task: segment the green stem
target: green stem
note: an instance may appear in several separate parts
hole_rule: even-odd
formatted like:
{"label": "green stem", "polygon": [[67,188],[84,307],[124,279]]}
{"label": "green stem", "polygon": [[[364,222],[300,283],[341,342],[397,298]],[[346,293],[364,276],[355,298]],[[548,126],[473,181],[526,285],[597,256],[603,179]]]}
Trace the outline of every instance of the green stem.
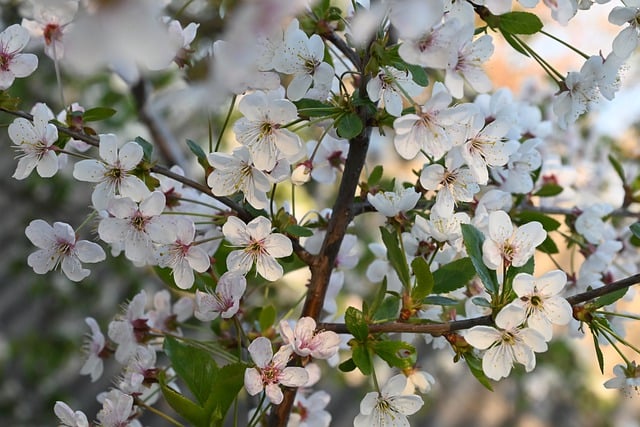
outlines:
{"label": "green stem", "polygon": [[211,141],[210,144],[210,152],[218,152],[219,147],[221,143],[224,133],[229,123],[234,107],[237,96],[238,95],[234,95],[231,100],[230,104],[229,109],[226,116],[224,121],[223,126],[219,134],[218,138],[216,142],[215,150],[211,150]]}
{"label": "green stem", "polygon": [[260,415],[265,411],[261,408],[265,400],[266,394],[263,392],[257,407],[251,419],[249,420],[248,427],[255,427],[255,426],[260,418]]}
{"label": "green stem", "polygon": [[561,39],[551,34],[546,32],[546,31],[541,30],[538,32],[558,42],[572,50],[586,59],[589,59],[589,56],[575,47]]}

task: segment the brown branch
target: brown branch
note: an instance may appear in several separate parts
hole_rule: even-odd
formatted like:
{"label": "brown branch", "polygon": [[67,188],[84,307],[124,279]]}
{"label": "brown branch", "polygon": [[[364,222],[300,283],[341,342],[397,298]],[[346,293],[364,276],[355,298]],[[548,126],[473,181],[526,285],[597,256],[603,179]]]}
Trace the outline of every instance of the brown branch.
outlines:
{"label": "brown branch", "polygon": [[[490,315],[475,318],[443,323],[436,323],[420,324],[397,322],[393,322],[369,325],[369,331],[372,333],[420,333],[438,336],[447,333],[470,328],[477,325],[491,325],[493,321]],[[640,274],[636,274],[611,283],[602,287],[584,292],[567,298],[567,301],[574,306],[629,287],[636,284],[640,283]],[[345,324],[341,323],[319,323],[317,329],[322,330],[332,331],[343,334],[350,334]]]}

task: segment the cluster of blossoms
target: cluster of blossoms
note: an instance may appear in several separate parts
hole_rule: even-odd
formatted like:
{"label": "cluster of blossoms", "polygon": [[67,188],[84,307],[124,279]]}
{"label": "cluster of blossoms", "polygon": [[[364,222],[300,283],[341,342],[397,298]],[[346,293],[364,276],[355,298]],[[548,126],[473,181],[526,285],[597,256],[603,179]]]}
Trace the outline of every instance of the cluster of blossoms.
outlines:
{"label": "cluster of blossoms", "polygon": [[[166,289],[155,294],[147,305],[147,293],[137,293],[121,316],[109,323],[105,338],[96,320],[85,320],[92,331],[81,373],[99,379],[103,371],[103,360],[111,356],[124,367],[113,389],[99,396],[103,409],[96,416],[101,426],[140,426],[139,415],[163,395],[178,401],[181,384],[170,380],[188,375],[186,367],[158,365],[158,353],[164,352],[175,364],[202,361],[181,359],[175,346],[206,353],[207,345],[192,345],[179,326],[194,318],[211,326],[228,365],[242,373],[236,389],[263,396],[272,406],[286,403],[285,394],[297,389],[288,425],[329,426],[329,393],[313,389],[322,376],[318,358],[338,365],[338,349],[350,349],[352,357],[339,366],[371,374],[374,354],[401,372],[363,397],[354,426],[408,426],[407,416],[418,412],[435,379],[419,369],[415,346],[368,330],[375,323],[432,325],[491,314],[493,326],[477,324],[463,332],[425,338],[436,349],[452,344],[457,360],[482,358],[482,369],[473,374],[495,380],[509,376],[515,362],[532,371],[558,327],[568,325],[577,331],[587,325],[606,338],[617,337],[595,307],[580,306],[583,315],[565,299],[612,282],[627,238],[608,221],[614,205],[583,202],[575,210],[561,211],[567,218],[567,232],[586,260],[571,274],[556,270],[535,276],[533,258],[537,250],[553,255],[557,250],[551,235],[561,224],[533,206],[550,191],[562,201],[560,192],[571,191],[543,156],[556,126],[568,129],[600,96],[611,100],[619,86],[618,70],[637,46],[638,4],[614,8],[608,19],[618,25],[628,24],[616,38],[609,56],[589,56],[579,72],[553,76],[561,83],[551,102],[555,117],[545,119],[536,105],[521,101],[507,88],[488,93],[493,88],[482,66],[493,54],[491,29],[512,9],[512,1],[390,0],[370,7],[361,5],[343,16],[325,3],[273,1],[239,10],[224,40],[215,41],[207,60],[219,76],[211,78],[207,91],[227,91],[241,97],[230,106],[242,115],[231,125],[235,138],[207,153],[191,146],[206,174],[201,184],[189,178],[191,170],[157,166],[146,140],[125,141],[113,133],[88,132],[81,119],[92,110],[73,103],[56,117],[44,102],[19,115],[7,129],[18,159],[13,177],[22,181],[35,173],[47,179],[67,169],[74,180],[92,184],[90,221],[94,221],[100,241],[109,246],[112,257],[121,255],[138,267],[153,267],[181,297],[174,304]],[[35,54],[22,53],[32,35],[44,42],[44,53],[54,61],[90,72],[105,65],[133,87],[153,70],[179,74],[190,62],[198,26],[163,17],[164,5],[146,0],[127,7],[124,2],[34,2],[31,15],[0,33],[0,89],[9,89],[16,78],[29,76],[38,64]],[[60,267],[71,281],[80,281],[90,276],[81,263],[97,263],[107,258],[100,244],[79,239],[70,224],[33,219],[24,233],[38,249],[26,261],[40,275]],[[368,313],[366,304],[344,316],[345,329],[354,337],[348,342],[318,322],[341,319],[338,297],[361,258],[358,233],[347,232],[358,214],[375,211],[387,220],[382,228],[382,244],[363,238],[376,258],[365,269],[369,282],[383,282]],[[363,140],[384,136],[401,159],[422,162],[415,184],[361,177],[367,147]],[[257,299],[286,280],[285,274],[299,268],[310,274],[303,312],[296,322],[286,320],[294,312]],[[282,204],[279,189],[290,183],[291,191],[324,197],[323,190],[340,181],[334,209],[301,213],[294,198]],[[547,2],[555,19],[564,23],[592,1]],[[67,427],[88,426],[87,416],[61,402],[54,407],[60,422]],[[606,387],[637,386],[634,362],[613,369],[617,376]],[[203,394],[201,378],[182,378],[200,403],[219,397]],[[83,67],[81,58],[89,57],[96,36],[106,40],[94,62]],[[249,424],[265,419],[270,407],[260,401]],[[449,269],[459,269],[455,283],[444,283]],[[535,14],[514,15],[536,26]],[[488,25],[478,31],[474,26],[478,15]],[[517,37],[508,27],[498,27],[505,37]],[[187,419],[191,414],[178,404],[173,408]],[[443,76],[427,89],[429,75]],[[519,1],[525,9],[535,6],[537,1]],[[145,17],[141,28],[131,18]],[[241,26],[250,36],[236,37]],[[469,89],[481,94],[468,101]]]}

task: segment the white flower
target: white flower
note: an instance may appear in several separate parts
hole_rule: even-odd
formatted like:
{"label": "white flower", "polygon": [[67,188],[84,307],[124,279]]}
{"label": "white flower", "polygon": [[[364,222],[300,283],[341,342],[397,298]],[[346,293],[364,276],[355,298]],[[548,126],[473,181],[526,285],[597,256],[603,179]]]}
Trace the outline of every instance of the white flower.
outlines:
{"label": "white flower", "polygon": [[459,19],[454,18],[445,20],[443,23],[437,25],[431,29],[427,29],[423,27],[423,32],[415,37],[412,37],[406,40],[400,45],[398,53],[407,63],[419,65],[430,68],[445,69],[453,50],[455,52],[458,37],[463,25]]}
{"label": "white flower", "polygon": [[430,100],[415,114],[408,114],[395,119],[393,126],[395,131],[394,144],[397,152],[405,159],[413,159],[422,149],[429,156],[436,160],[441,158],[452,146],[452,142],[448,135],[447,128],[452,123],[450,118],[452,110],[446,110],[453,99],[444,85],[436,81]]}
{"label": "white flower", "polygon": [[71,281],[79,281],[87,277],[91,272],[87,269],[82,268],[81,262],[92,263],[103,261],[106,257],[104,250],[96,243],[83,240],[77,241],[73,228],[66,223],[56,222],[51,226],[45,221],[38,219],[32,221],[24,231],[29,240],[40,249],[29,255],[27,263],[38,274],[43,274],[56,268],[61,264],[62,270]]}
{"label": "white flower", "polygon": [[613,367],[614,378],[608,380],[604,383],[604,387],[609,389],[616,388],[622,390],[629,395],[632,388],[638,393],[640,389],[640,369],[634,360],[626,366],[619,364]]}
{"label": "white flower", "polygon": [[470,221],[469,215],[465,212],[458,212],[448,216],[442,216],[436,210],[432,210],[428,221],[422,217],[416,216],[414,227],[421,228],[425,234],[430,236],[435,240],[439,242],[448,242],[453,246],[456,241],[462,237],[461,224],[468,224]]}
{"label": "white flower", "polygon": [[501,188],[507,192],[517,194],[525,194],[531,192],[534,186],[532,177],[532,173],[541,166],[542,162],[541,154],[536,147],[541,144],[541,139],[529,139],[520,144],[518,150],[514,153],[510,155],[506,170],[502,170],[494,169],[494,176],[498,181],[502,182]]}
{"label": "white flower", "polygon": [[313,179],[321,183],[334,183],[337,171],[341,172],[349,149],[349,143],[347,140],[334,138],[328,134],[319,142],[309,141],[307,147],[310,158],[313,156],[311,175]]}
{"label": "white flower", "polygon": [[238,109],[244,116],[234,123],[233,129],[239,142],[248,148],[254,165],[258,169],[268,171],[273,169],[279,159],[284,157],[290,160],[296,160],[300,157],[302,145],[300,138],[295,134],[282,126],[297,119],[297,108],[292,102],[284,98],[283,89],[269,92],[258,91],[243,97],[238,104]]}
{"label": "white flower", "polygon": [[355,418],[353,423],[354,427],[408,427],[409,423],[406,417],[415,413],[423,406],[424,402],[420,396],[414,395],[405,395],[401,394],[405,388],[407,380],[402,374],[391,378],[382,388],[379,392],[371,392],[366,394],[360,404],[360,412]]}
{"label": "white flower", "polygon": [[296,101],[309,95],[312,84],[316,94],[313,98],[321,99],[328,95],[334,75],[333,67],[323,61],[325,45],[322,39],[317,33],[309,37],[299,28],[299,22],[294,18],[285,32],[282,50],[275,55],[273,59],[274,68],[280,72],[294,75],[287,89],[287,95],[289,99]]}
{"label": "white flower", "polygon": [[219,196],[226,196],[235,194],[240,191],[243,193],[244,197],[254,208],[259,209],[266,208],[268,203],[266,194],[271,188],[271,184],[267,175],[252,164],[249,151],[246,147],[242,146],[234,150],[231,155],[222,153],[210,153],[208,156],[208,161],[214,169],[207,178],[207,182],[214,195]]}
{"label": "white flower", "polygon": [[444,0],[433,0],[426,2],[419,0],[393,0],[389,2],[389,18],[392,24],[397,30],[401,38],[415,38],[441,21],[444,13]]}
{"label": "white flower", "polygon": [[444,217],[450,216],[453,212],[457,202],[472,202],[474,194],[480,191],[480,188],[472,173],[467,167],[463,167],[451,157],[447,156],[445,160],[445,167],[437,163],[430,165],[423,169],[420,176],[420,183],[425,189],[430,190],[437,191],[436,201],[432,208],[439,216]]}
{"label": "white flower", "polygon": [[176,53],[173,60],[180,68],[184,67],[187,63],[191,52],[190,44],[195,38],[197,30],[200,24],[193,23],[189,23],[186,27],[182,28],[180,22],[176,20],[170,20],[166,18],[163,20],[168,21],[168,30],[169,42],[171,47],[171,51]]}
{"label": "white flower", "polygon": [[478,349],[487,350],[483,356],[482,365],[484,373],[491,379],[497,380],[508,376],[515,362],[525,365],[525,370],[529,372],[534,369],[536,361],[534,352],[542,352],[547,350],[547,345],[542,335],[537,331],[531,328],[519,328],[525,318],[525,311],[518,307],[508,305],[501,310],[496,317],[495,322],[498,329],[488,326],[475,326],[468,330],[464,337],[467,342]]}
{"label": "white flower", "polygon": [[86,416],[83,412],[79,411],[74,411],[65,403],[61,401],[56,401],[54,407],[54,411],[60,422],[61,423],[59,427],[90,427]]}
{"label": "white flower", "polygon": [[386,276],[387,282],[387,289],[393,291],[400,292],[402,288],[402,284],[395,269],[388,260],[386,247],[382,244],[378,243],[371,243],[367,245],[376,258],[368,265],[366,272],[366,276],[368,280],[374,283],[381,282]]}
{"label": "white flower", "polygon": [[16,77],[20,78],[28,76],[34,72],[38,64],[38,59],[36,55],[20,53],[29,42],[29,32],[18,24],[13,24],[0,33],[0,90],[6,90],[12,85]]}
{"label": "white flower", "polygon": [[249,345],[248,350],[252,359],[256,366],[245,370],[244,381],[245,387],[250,396],[254,396],[264,390],[268,398],[273,404],[277,405],[281,403],[283,399],[283,394],[279,384],[289,387],[302,387],[308,380],[308,375],[305,369],[300,367],[287,367],[287,364],[293,352],[291,346],[282,346],[274,356],[271,342],[266,337],[258,337]]}
{"label": "white flower", "polygon": [[195,245],[193,241],[195,236],[195,226],[193,221],[183,217],[179,217],[175,221],[176,240],[172,243],[160,246],[156,250],[159,267],[171,267],[174,280],[177,286],[182,289],[187,289],[191,288],[194,282],[194,270],[200,273],[204,272],[210,267],[210,259],[207,253],[200,247]]}
{"label": "white flower", "polygon": [[152,258],[154,251],[153,242],[169,244],[176,240],[176,233],[174,223],[166,217],[161,216],[165,206],[165,198],[163,192],[155,191],[142,200],[139,204],[127,197],[112,200],[109,205],[108,210],[112,217],[103,218],[98,227],[98,232],[102,240],[108,243],[123,243],[126,257],[131,261],[143,263]]}
{"label": "white flower", "polygon": [[591,56],[584,64],[579,72],[569,72],[564,81],[564,86],[561,90],[554,98],[552,102],[553,110],[558,118],[558,124],[560,128],[565,129],[587,110],[589,106],[599,98],[598,85],[603,73],[603,59],[599,56]]}
{"label": "white flower", "polygon": [[540,333],[546,341],[551,340],[553,331],[552,325],[567,325],[572,318],[572,307],[567,301],[559,295],[568,281],[566,275],[562,270],[553,270],[537,278],[527,273],[520,273],[514,278],[512,288],[518,297],[511,304],[525,310],[527,317],[527,325]]}
{"label": "white flower", "polygon": [[435,382],[435,380],[432,375],[425,371],[420,370],[414,367],[410,369],[409,373],[403,373],[398,375],[406,376],[407,382],[406,386],[402,394],[409,395],[415,393],[416,389],[423,394],[427,393],[431,390],[432,386]]}
{"label": "white flower", "polygon": [[610,23],[617,25],[629,24],[629,26],[622,30],[615,38],[613,42],[613,51],[619,58],[628,58],[636,48],[638,44],[638,39],[640,35],[640,30],[638,27],[640,15],[640,0],[626,0],[624,3],[625,6],[617,6],[612,9],[609,15],[608,19]]}
{"label": "white flower", "polygon": [[[402,116],[403,102],[403,97],[405,92],[411,97],[418,96],[424,89],[413,81],[411,73],[402,71],[391,67],[387,67],[379,72],[379,74],[368,82],[366,88],[370,99],[374,102],[383,103],[386,111],[393,116],[398,117]],[[405,91],[403,93],[400,88]]]}
{"label": "white flower", "polygon": [[88,317],[84,319],[91,330],[91,336],[85,343],[85,350],[87,354],[87,358],[80,371],[80,375],[90,375],[92,383],[99,379],[103,372],[103,360],[105,349],[105,338],[101,331],[99,326],[94,318]]}
{"label": "white flower", "polygon": [[399,192],[379,192],[375,194],[367,193],[367,199],[378,212],[387,217],[392,218],[409,210],[414,208],[421,195],[413,187],[409,187],[398,191]]}
{"label": "white flower", "polygon": [[239,302],[245,291],[246,287],[246,280],[244,276],[238,273],[231,271],[227,271],[220,277],[216,286],[215,291],[205,292],[197,290],[195,296],[195,310],[194,314],[196,318],[202,321],[210,321],[220,316],[224,319],[232,318],[237,312],[239,308]]}
{"label": "white flower", "polygon": [[33,123],[23,118],[16,118],[9,126],[8,131],[10,139],[14,142],[13,148],[22,153],[17,156],[19,158],[16,170],[12,177],[19,180],[27,178],[35,168],[40,176],[47,178],[55,175],[59,167],[54,145],[58,138],[57,128],[48,121],[54,118],[53,114],[45,104],[37,103],[32,110]]}
{"label": "white flower", "polygon": [[536,221],[529,222],[517,228],[514,227],[508,214],[503,211],[494,211],[489,214],[489,222],[488,237],[483,244],[483,260],[486,266],[495,270],[500,278],[505,267],[511,266],[518,267],[524,266],[534,254],[536,247],[542,243],[546,238],[547,234],[540,223]]}
{"label": "white flower", "polygon": [[111,199],[117,196],[128,197],[137,203],[149,194],[149,190],[141,179],[133,175],[133,171],[143,158],[143,148],[135,142],[128,142],[120,147],[116,136],[112,134],[100,134],[99,154],[103,161],[92,159],[83,160],[75,164],[73,174],[74,178],[83,181],[97,183],[92,195],[92,203],[95,209],[100,210],[106,209]]}
{"label": "white flower", "polygon": [[182,335],[177,325],[187,320],[193,315],[194,307],[193,298],[186,296],[182,297],[172,304],[171,299],[171,293],[165,289],[155,293],[153,299],[153,307],[146,315],[149,327],[163,331],[170,332],[177,335]]}
{"label": "white flower", "polygon": [[340,342],[340,337],[334,331],[328,331],[316,332],[316,323],[314,319],[310,317],[303,317],[298,320],[294,329],[292,329],[290,324],[283,319],[280,323],[280,334],[282,335],[284,343],[290,345],[295,353],[303,357],[310,356],[315,359],[328,359],[332,357],[337,353]]}
{"label": "white flower", "polygon": [[22,19],[22,25],[35,37],[42,37],[44,41],[44,50],[46,55],[55,60],[60,59],[64,56],[64,47],[63,38],[69,28],[69,24],[73,19],[78,8],[78,0],[56,1],[54,5],[47,4],[41,0],[39,1],[34,1],[33,16],[34,20]]}
{"label": "white flower", "polygon": [[602,243],[613,236],[608,235],[611,230],[606,225],[602,218],[608,215],[613,211],[613,207],[611,205],[604,203],[596,203],[585,208],[575,221],[575,229],[580,234],[591,244],[598,245]]}
{"label": "white flower", "polygon": [[293,412],[291,413],[287,427],[329,427],[331,420],[331,414],[325,410],[330,401],[331,397],[327,392],[321,390],[315,392],[308,396],[301,393],[297,393],[293,408]]}
{"label": "white flower", "polygon": [[[466,39],[465,30],[458,38],[459,44],[457,51],[452,51],[450,55],[446,70],[445,79],[445,84],[450,91],[453,97],[460,98],[463,96],[464,82],[466,80],[472,88],[478,92],[484,92],[489,91],[492,87],[492,83],[482,68],[482,63],[486,62],[491,56],[494,49],[490,35],[486,34],[472,42],[470,38]],[[473,26],[467,26],[472,30]]]}
{"label": "white flower", "polygon": [[272,233],[271,226],[271,221],[264,217],[260,216],[246,224],[236,216],[231,216],[224,225],[222,230],[225,237],[231,245],[243,248],[231,252],[226,259],[227,268],[231,271],[236,271],[245,275],[255,263],[257,273],[269,281],[275,281],[283,276],[283,268],[275,259],[292,255],[292,243],[285,235],[278,233]]}
{"label": "white flower", "polygon": [[139,340],[142,340],[149,327],[147,323],[148,318],[145,314],[146,296],[146,292],[142,291],[133,297],[127,306],[125,315],[112,321],[108,326],[108,335],[111,340],[118,345],[115,355],[117,361],[124,364],[136,351]]}
{"label": "white flower", "polygon": [[117,389],[111,389],[104,397],[102,409],[98,413],[96,417],[99,422],[101,427],[115,427],[130,426],[130,418],[136,413],[134,405],[134,400],[132,396],[124,393]]}

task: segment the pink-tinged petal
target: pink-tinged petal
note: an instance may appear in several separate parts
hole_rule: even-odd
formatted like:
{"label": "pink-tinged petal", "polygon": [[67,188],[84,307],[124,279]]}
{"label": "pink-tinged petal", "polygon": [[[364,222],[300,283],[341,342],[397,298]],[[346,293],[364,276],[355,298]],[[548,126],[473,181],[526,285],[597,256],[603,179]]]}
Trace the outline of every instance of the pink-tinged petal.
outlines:
{"label": "pink-tinged petal", "polygon": [[402,98],[400,94],[394,90],[384,90],[382,94],[384,103],[385,109],[388,113],[396,117],[400,117],[402,115],[403,103]]}
{"label": "pink-tinged petal", "polygon": [[[543,337],[545,341],[549,341],[552,337],[553,333],[552,325],[550,320],[547,316],[544,311],[540,310],[534,310],[527,319],[527,326],[532,329],[540,333]],[[545,309],[548,302],[544,302]]]}
{"label": "pink-tinged petal", "polygon": [[276,140],[275,141],[277,147],[285,156],[289,157],[297,155],[301,151],[302,145],[300,138],[294,133],[286,129],[282,129],[278,131]]}
{"label": "pink-tinged petal", "polygon": [[261,255],[257,257],[256,262],[256,270],[258,274],[264,278],[269,281],[275,281],[279,279],[283,276],[283,268],[273,257]]}
{"label": "pink-tinged petal", "polygon": [[286,386],[291,387],[302,387],[307,383],[308,379],[308,375],[307,371],[303,368],[299,367],[285,367],[282,371],[279,377],[280,383]]}
{"label": "pink-tinged petal", "polygon": [[242,98],[238,104],[238,109],[249,122],[260,122],[264,120],[264,112],[267,108],[268,104],[267,98],[264,92],[258,91]]}
{"label": "pink-tinged petal", "polygon": [[180,289],[190,289],[193,285],[195,279],[193,269],[184,261],[177,264],[173,269],[173,275],[175,283]]}
{"label": "pink-tinged petal", "polygon": [[616,6],[610,11],[608,18],[609,22],[616,25],[622,25],[628,22],[635,20],[638,12],[634,7],[628,7]]}
{"label": "pink-tinged petal", "polygon": [[101,158],[108,164],[112,166],[116,165],[118,161],[118,142],[117,137],[113,134],[102,134],[100,136],[99,153]]}
{"label": "pink-tinged petal", "polygon": [[298,112],[296,106],[290,101],[286,99],[276,99],[271,102],[266,109],[268,117],[271,121],[280,124],[286,124],[294,120],[298,117]]}
{"label": "pink-tinged petal", "polygon": [[28,44],[30,37],[29,32],[19,24],[13,24],[0,33],[0,45],[3,49],[3,53],[15,53],[21,51]]}
{"label": "pink-tinged petal", "polygon": [[498,380],[509,375],[513,365],[513,358],[510,352],[510,346],[506,345],[499,345],[488,350],[483,357],[482,363],[483,371],[490,379]]}
{"label": "pink-tinged petal", "polygon": [[79,181],[92,182],[100,182],[105,178],[105,174],[107,170],[103,163],[97,160],[93,159],[88,159],[77,162],[74,166],[73,177]]}
{"label": "pink-tinged petal", "polygon": [[108,211],[117,218],[130,218],[137,214],[138,209],[138,205],[134,201],[129,198],[115,198],[110,200]]}
{"label": "pink-tinged petal", "polygon": [[249,345],[248,350],[254,363],[260,368],[264,368],[270,363],[273,356],[273,352],[272,345],[269,339],[262,337],[258,337]]}
{"label": "pink-tinged petal", "polygon": [[285,344],[289,344],[293,345],[295,341],[295,336],[293,331],[288,321],[284,320],[281,320],[279,324],[279,332],[282,337]]}
{"label": "pink-tinged petal", "polygon": [[205,321],[210,321],[216,319],[219,315],[220,306],[219,305],[216,298],[212,295],[201,291],[196,289],[195,298],[195,310],[194,315],[198,320]]}
{"label": "pink-tinged petal", "polygon": [[9,125],[8,129],[8,133],[10,138],[16,145],[20,145],[26,142],[32,143],[36,141],[37,137],[35,133],[33,125],[27,120],[23,118],[17,118]]}
{"label": "pink-tinged petal", "polygon": [[71,256],[67,256],[62,259],[61,266],[62,270],[67,277],[72,281],[76,282],[80,281],[86,277],[90,274],[90,270],[82,268],[82,266],[79,259],[75,257]]}
{"label": "pink-tinged petal", "polygon": [[273,365],[280,369],[284,369],[289,361],[293,353],[292,347],[288,345],[284,345],[279,348],[277,353],[273,357]]}
{"label": "pink-tinged petal", "polygon": [[461,75],[460,75],[455,71],[448,69],[445,75],[445,84],[447,88],[450,92],[453,97],[457,99],[461,98],[464,94],[464,81]]}
{"label": "pink-tinged petal", "polygon": [[264,239],[263,246],[269,255],[275,258],[279,258],[288,256],[292,254],[292,244],[289,238],[279,233],[275,233],[270,235]]}
{"label": "pink-tinged petal", "polygon": [[38,63],[38,59],[36,55],[30,54],[19,54],[14,57],[11,61],[10,67],[10,71],[14,74],[15,77],[21,78],[26,77],[30,75],[37,69]]}
{"label": "pink-tinged petal", "polygon": [[228,270],[234,272],[244,275],[250,270],[253,264],[253,257],[248,253],[243,250],[236,250],[231,252],[228,256],[226,260],[226,265]]}
{"label": "pink-tinged petal", "polygon": [[37,219],[30,222],[30,224],[26,227],[25,234],[30,241],[36,246],[40,248],[49,248],[56,244],[53,227],[52,227],[45,221],[41,219]]}
{"label": "pink-tinged petal", "polygon": [[54,269],[59,259],[59,255],[52,249],[40,249],[33,253],[28,256],[27,263],[37,274],[44,274]]}
{"label": "pink-tinged petal", "polygon": [[271,234],[272,225],[270,220],[263,216],[259,216],[250,222],[246,225],[246,231],[253,239],[257,240],[261,240]]}
{"label": "pink-tinged petal", "polygon": [[128,142],[120,148],[118,155],[120,162],[121,167],[126,170],[131,170],[135,168],[139,163],[142,159],[144,154],[141,146],[135,142]]}
{"label": "pink-tinged petal", "polygon": [[105,260],[106,256],[104,251],[101,246],[96,243],[83,240],[79,240],[75,246],[79,260],[86,263],[96,263]]}
{"label": "pink-tinged petal", "polygon": [[74,244],[76,239],[75,232],[69,224],[61,222],[55,222],[53,225],[53,232],[54,236],[57,241],[64,241]]}
{"label": "pink-tinged petal", "polygon": [[268,384],[265,388],[265,393],[270,402],[276,405],[280,404],[283,399],[283,394],[281,389],[278,384]]}
{"label": "pink-tinged petal", "polygon": [[501,339],[501,333],[493,327],[480,325],[472,327],[464,336],[465,340],[474,347],[483,350],[488,348],[496,342]]}
{"label": "pink-tinged petal", "polygon": [[59,168],[58,158],[54,151],[47,151],[40,159],[37,163],[36,168],[37,172],[40,176],[44,178],[48,178],[54,176],[57,172]]}
{"label": "pink-tinged petal", "polygon": [[107,181],[103,181],[98,183],[94,189],[91,198],[94,209],[99,210],[107,210],[112,203],[112,202],[116,197],[114,193],[114,186]]}
{"label": "pink-tinged petal", "polygon": [[166,244],[171,244],[175,242],[176,238],[174,222],[171,218],[164,216],[157,216],[150,219],[146,226],[146,232],[155,243]]}
{"label": "pink-tinged petal", "polygon": [[249,395],[253,396],[261,392],[264,388],[261,375],[257,369],[253,368],[246,368],[244,376],[244,385],[246,390]]}
{"label": "pink-tinged petal", "polygon": [[137,232],[133,233],[129,233],[124,241],[126,258],[134,262],[144,263],[152,254],[152,244],[150,239],[144,232]]}
{"label": "pink-tinged petal", "polygon": [[235,216],[230,216],[222,227],[222,231],[224,235],[226,240],[233,245],[241,246],[245,246],[249,244],[251,240],[251,238],[247,232],[247,226],[242,220]]}

